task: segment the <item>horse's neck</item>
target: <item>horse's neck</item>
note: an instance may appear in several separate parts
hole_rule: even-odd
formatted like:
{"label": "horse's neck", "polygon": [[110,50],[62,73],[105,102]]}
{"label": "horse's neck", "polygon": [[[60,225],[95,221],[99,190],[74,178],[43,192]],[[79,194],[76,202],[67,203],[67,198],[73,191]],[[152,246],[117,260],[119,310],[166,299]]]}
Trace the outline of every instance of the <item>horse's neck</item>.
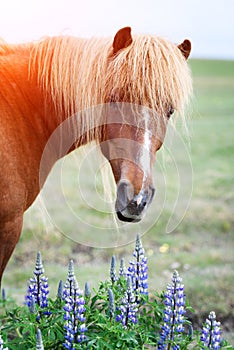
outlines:
{"label": "horse's neck", "polygon": [[[49,150],[48,157],[42,181],[43,183],[56,160],[70,151],[74,148],[74,144],[68,144],[67,140],[64,140],[65,146],[61,145],[61,138],[66,136],[59,125],[63,122],[66,117],[61,110],[58,114],[50,95],[44,91],[43,87],[38,83],[38,73],[35,66],[29,73],[31,46],[22,46],[0,53],[0,113],[1,117],[0,134],[3,139],[5,138],[6,152],[13,152],[12,148],[19,153],[21,160],[22,170],[31,166],[30,172],[38,173],[41,163],[42,158],[49,141]],[[29,181],[36,176],[32,174],[28,177]],[[57,134],[53,139],[54,143],[50,142],[51,136]],[[64,129],[67,133],[70,132],[66,124]],[[31,187],[30,182],[26,187]],[[55,130],[59,130],[56,134]],[[12,145],[10,150],[10,144]]]}
{"label": "horse's neck", "polygon": [[[39,82],[40,78],[40,72],[36,64],[30,67],[31,63],[31,54],[33,47],[32,45],[27,46],[22,45],[0,55],[0,94],[5,102],[2,108],[8,111],[9,117],[17,127],[19,132],[24,129],[29,128],[42,147],[47,143],[50,137],[58,127],[61,132],[61,125],[69,117],[63,108],[57,109],[49,89],[46,91],[44,86]],[[72,128],[80,127],[82,130],[82,125],[74,124],[74,119],[64,125],[66,129],[68,125]],[[77,134],[80,130],[75,130]],[[65,136],[62,132],[60,136]]]}
{"label": "horse's neck", "polygon": [[5,108],[5,112],[9,114],[8,118],[13,120],[16,125],[21,125],[25,127],[30,125],[30,127],[34,133],[41,137],[43,141],[56,125],[56,121],[49,114],[54,112],[51,104],[45,102],[42,89],[38,86],[36,74],[29,74],[30,48],[26,46],[19,47],[13,51],[0,56],[0,66],[1,68],[0,73],[1,81],[0,79],[1,88],[0,92],[2,96],[1,102],[5,105],[0,107]]}

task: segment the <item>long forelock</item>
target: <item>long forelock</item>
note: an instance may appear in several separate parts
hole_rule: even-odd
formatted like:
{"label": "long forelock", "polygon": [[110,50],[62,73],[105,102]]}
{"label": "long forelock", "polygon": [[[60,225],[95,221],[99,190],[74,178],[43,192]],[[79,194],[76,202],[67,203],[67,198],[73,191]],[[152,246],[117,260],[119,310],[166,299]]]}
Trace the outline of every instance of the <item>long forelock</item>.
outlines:
{"label": "long forelock", "polygon": [[149,107],[160,115],[165,114],[165,107],[170,107],[176,110],[183,116],[185,107],[189,101],[192,90],[191,78],[188,66],[183,56],[177,46],[163,39],[152,36],[147,35],[143,36],[135,36],[132,45],[118,54],[110,64],[108,72],[109,78],[109,90],[112,87],[122,89],[127,102],[138,104]]}
{"label": "long forelock", "polygon": [[[167,106],[177,110],[183,117],[185,107],[188,103],[192,88],[190,73],[187,63],[177,46],[161,38],[148,35],[135,35],[131,45],[114,55],[112,53],[112,38],[104,38],[82,39],[66,36],[46,39],[36,44],[31,56],[31,65],[36,66],[38,78],[45,91],[49,93],[59,113],[63,110],[67,116],[110,102],[113,91],[121,91],[121,101],[145,106],[152,109],[159,115],[163,115]],[[89,125],[92,127],[92,120]]]}

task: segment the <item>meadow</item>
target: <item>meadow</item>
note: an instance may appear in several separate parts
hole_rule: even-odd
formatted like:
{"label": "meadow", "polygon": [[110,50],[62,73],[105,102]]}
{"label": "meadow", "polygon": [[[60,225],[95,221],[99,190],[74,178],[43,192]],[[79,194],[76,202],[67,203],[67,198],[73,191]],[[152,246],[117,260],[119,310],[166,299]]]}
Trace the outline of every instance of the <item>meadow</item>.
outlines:
{"label": "meadow", "polygon": [[[222,322],[229,339],[233,341],[234,300],[233,285],[234,275],[233,271],[234,195],[234,146],[233,142],[234,126],[234,61],[226,61],[190,60],[194,83],[194,96],[191,105],[188,123],[189,137],[178,119],[176,131],[171,127],[168,133],[164,149],[158,154],[155,170],[156,195],[144,223],[134,225],[130,227],[120,226],[118,230],[107,212],[108,203],[102,194],[102,186],[99,176],[99,168],[94,161],[96,157],[92,147],[83,154],[79,151],[59,162],[53,171],[41,196],[25,215],[24,227],[21,238],[5,272],[2,284],[7,293],[23,303],[28,280],[31,276],[37,251],[42,252],[47,275],[52,286],[52,294],[56,295],[58,279],[66,279],[67,267],[70,257],[74,260],[77,278],[81,287],[88,280],[92,288],[97,286],[99,281],[105,279],[108,274],[110,257],[114,254],[119,259],[132,253],[136,233],[142,234],[142,241],[149,260],[149,286],[151,290],[160,292],[164,289],[174,269],[178,270],[184,281],[187,298],[195,310],[193,320],[200,324],[208,315],[211,310],[215,311],[218,319]],[[42,200],[47,206],[43,208]]]}

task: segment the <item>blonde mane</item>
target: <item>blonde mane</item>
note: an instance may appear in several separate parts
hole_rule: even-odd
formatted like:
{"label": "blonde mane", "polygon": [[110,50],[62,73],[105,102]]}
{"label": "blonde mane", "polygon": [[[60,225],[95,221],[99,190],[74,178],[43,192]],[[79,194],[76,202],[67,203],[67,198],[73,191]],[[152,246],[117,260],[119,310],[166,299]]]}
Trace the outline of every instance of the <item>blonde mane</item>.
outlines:
{"label": "blonde mane", "polygon": [[80,111],[89,109],[94,106],[110,102],[112,95],[119,91],[121,101],[142,105],[151,108],[161,116],[165,111],[165,106],[170,106],[184,116],[184,110],[192,90],[191,78],[188,66],[183,56],[177,46],[163,39],[148,35],[135,35],[130,46],[113,55],[112,38],[90,39],[83,39],[65,36],[54,38],[47,38],[36,44],[31,54],[31,68],[37,71],[39,82],[52,98],[58,111],[65,111],[67,117]]}

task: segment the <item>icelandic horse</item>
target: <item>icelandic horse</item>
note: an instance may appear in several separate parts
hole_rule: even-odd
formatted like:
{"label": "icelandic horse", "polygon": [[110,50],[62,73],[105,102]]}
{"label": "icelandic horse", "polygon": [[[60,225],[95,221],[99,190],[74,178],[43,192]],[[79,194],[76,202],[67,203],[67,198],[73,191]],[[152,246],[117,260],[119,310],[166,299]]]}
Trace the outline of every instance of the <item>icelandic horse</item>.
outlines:
{"label": "icelandic horse", "polygon": [[[116,214],[120,220],[130,222],[139,221],[145,213],[154,193],[152,170],[156,153],[162,145],[168,121],[175,109],[182,115],[191,93],[191,75],[186,61],[190,53],[191,44],[188,39],[178,46],[154,35],[132,35],[130,26],[119,30],[113,38],[97,38],[85,39],[66,36],[49,38],[33,43],[14,45],[0,41],[0,214],[0,280],[9,259],[19,239],[22,228],[24,211],[33,203],[56,160],[88,142],[95,140],[110,163],[117,187],[116,204]],[[66,135],[62,132],[57,133],[57,141],[51,145],[45,168],[41,171],[41,160],[48,141],[57,129],[73,115],[77,115],[76,122],[72,122],[66,129]],[[70,132],[74,138],[71,145],[61,153],[58,149]],[[96,106],[104,106],[100,114],[81,112],[91,109]],[[98,126],[93,121],[99,117]],[[121,140],[133,141],[134,146],[129,143]],[[138,122],[131,123],[131,118]]]}

